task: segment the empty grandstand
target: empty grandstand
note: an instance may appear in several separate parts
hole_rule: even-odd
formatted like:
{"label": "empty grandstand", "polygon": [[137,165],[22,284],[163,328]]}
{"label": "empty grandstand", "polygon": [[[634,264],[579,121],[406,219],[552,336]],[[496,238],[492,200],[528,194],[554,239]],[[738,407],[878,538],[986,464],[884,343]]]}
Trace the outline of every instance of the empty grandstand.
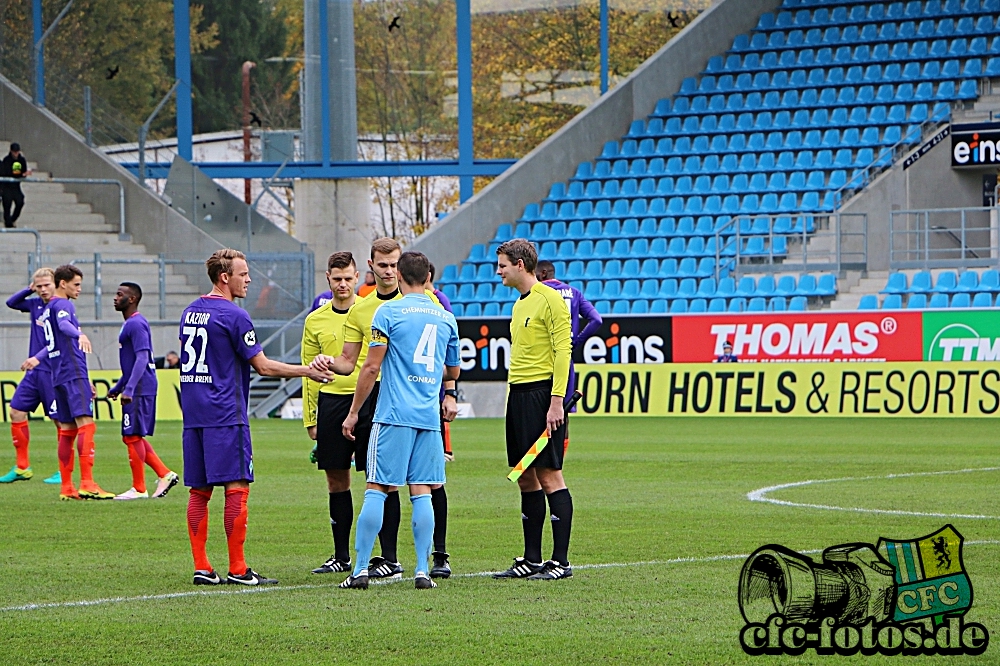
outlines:
{"label": "empty grandstand", "polygon": [[[508,314],[515,296],[494,276],[495,246],[512,236],[535,240],[541,257],[556,262],[557,276],[580,289],[605,314],[803,310],[829,307],[839,292],[853,288],[873,262],[869,262],[869,222],[863,215],[846,213],[845,205],[976,100],[992,78],[1000,78],[1000,0],[914,0],[907,2],[787,0],[775,11],[762,14],[752,32],[736,36],[726,52],[711,56],[699,76],[684,79],[674,97],[661,99],[646,119],[635,120],[621,140],[608,142],[596,159],[579,164],[571,180],[553,183],[545,200],[527,204],[520,217],[499,225],[493,238],[481,237],[462,264],[445,267],[440,283],[462,316]],[[927,272],[893,273],[883,295],[865,294],[844,300],[839,307],[932,307],[993,306],[995,270],[983,274],[944,272],[932,286]],[[994,239],[978,257],[989,260]]]}

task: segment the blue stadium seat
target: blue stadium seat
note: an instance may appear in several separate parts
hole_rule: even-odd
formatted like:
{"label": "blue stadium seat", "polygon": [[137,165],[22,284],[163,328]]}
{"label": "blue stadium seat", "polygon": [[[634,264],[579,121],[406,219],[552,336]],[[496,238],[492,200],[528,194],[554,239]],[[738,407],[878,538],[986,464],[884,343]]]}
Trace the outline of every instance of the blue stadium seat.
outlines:
{"label": "blue stadium seat", "polygon": [[953,271],[946,271],[939,274],[934,289],[935,292],[949,293],[956,291],[957,285],[957,274]]}
{"label": "blue stadium seat", "polygon": [[787,311],[787,299],[783,296],[777,296],[771,298],[768,303],[768,311],[779,312]]}
{"label": "blue stadium seat", "polygon": [[746,311],[747,307],[747,302],[745,298],[741,297],[737,297],[729,300],[727,311],[730,312],[742,312]]}
{"label": "blue stadium seat", "polygon": [[883,301],[882,305],[882,309],[902,309],[902,296],[899,294],[888,294]]}
{"label": "blue stadium seat", "polygon": [[680,280],[678,287],[677,297],[682,298],[691,298],[695,297],[697,291],[696,280],[693,278],[684,278]]}
{"label": "blue stadium seat", "polygon": [[668,300],[658,299],[651,302],[649,312],[659,314],[668,312]]}
{"label": "blue stadium seat", "polygon": [[979,291],[978,287],[979,279],[979,274],[972,270],[967,270],[960,275],[958,283],[952,290],[958,292],[971,293]]}
{"label": "blue stadium seat", "polygon": [[707,312],[708,302],[705,298],[695,298],[690,301],[688,308],[688,312],[695,313],[703,313]]}
{"label": "blue stadium seat", "polygon": [[807,308],[807,298],[804,296],[795,296],[790,299],[788,310],[791,311],[805,311]]}
{"label": "blue stadium seat", "polygon": [[630,301],[624,300],[618,300],[614,301],[612,309],[612,314],[628,314],[630,310]]}
{"label": "blue stadium seat", "polygon": [[914,275],[909,288],[907,289],[907,293],[915,294],[916,293],[928,293],[933,291],[931,275],[929,271],[920,271]]}
{"label": "blue stadium seat", "polygon": [[685,313],[689,310],[687,308],[688,302],[686,299],[680,298],[671,301],[669,311],[672,314],[680,314]]}
{"label": "blue stadium seat", "polygon": [[767,300],[762,297],[755,297],[750,299],[746,309],[749,312],[764,312],[767,308]]}
{"label": "blue stadium seat", "polygon": [[817,288],[818,295],[826,297],[833,296],[837,294],[836,276],[830,273],[821,275],[818,281]]}
{"label": "blue stadium seat", "polygon": [[599,314],[606,315],[611,314],[611,305],[609,301],[604,300],[600,300],[593,304]]}
{"label": "blue stadium seat", "polygon": [[469,317],[477,317],[482,316],[482,307],[480,303],[470,303],[465,305],[464,316]]}
{"label": "blue stadium seat", "polygon": [[990,292],[1000,292],[1000,272],[994,269],[989,269],[984,271],[980,279],[978,287],[979,291]]}
{"label": "blue stadium seat", "polygon": [[[907,309],[923,309],[927,308],[927,295],[923,293],[911,294],[907,301]],[[946,298],[946,296],[942,295]]]}
{"label": "blue stadium seat", "polygon": [[707,312],[714,313],[720,313],[726,311],[727,301],[725,298],[712,298],[708,303]]}
{"label": "blue stadium seat", "polygon": [[877,296],[873,294],[864,294],[860,300],[858,307],[859,310],[874,310],[879,308],[879,305]]}
{"label": "blue stadium seat", "polygon": [[483,316],[491,317],[495,317],[500,316],[501,310],[500,304],[496,302],[491,302],[486,304],[483,308]]}
{"label": "blue stadium seat", "polygon": [[949,298],[947,294],[943,293],[933,293],[930,300],[929,305],[930,308],[945,308],[949,307]]}
{"label": "blue stadium seat", "polygon": [[662,280],[658,294],[658,297],[665,300],[676,298],[678,291],[678,282],[676,279],[671,278]]}
{"label": "blue stadium seat", "polygon": [[455,317],[464,317],[464,304],[455,302],[453,301],[452,306],[453,313]]}
{"label": "blue stadium seat", "polygon": [[971,297],[969,293],[957,293],[952,296],[950,307],[955,308],[967,308],[971,307]]}
{"label": "blue stadium seat", "polygon": [[756,291],[756,280],[751,276],[745,276],[740,279],[735,292],[735,296],[747,298],[752,297]]}
{"label": "blue stadium seat", "polygon": [[894,272],[890,274],[885,288],[879,293],[888,294],[902,294],[907,293],[908,288],[907,281],[907,276],[903,273]]}
{"label": "blue stadium seat", "polygon": [[988,308],[992,307],[992,301],[993,299],[992,294],[985,292],[979,292],[974,295],[972,303],[972,307],[979,308]]}

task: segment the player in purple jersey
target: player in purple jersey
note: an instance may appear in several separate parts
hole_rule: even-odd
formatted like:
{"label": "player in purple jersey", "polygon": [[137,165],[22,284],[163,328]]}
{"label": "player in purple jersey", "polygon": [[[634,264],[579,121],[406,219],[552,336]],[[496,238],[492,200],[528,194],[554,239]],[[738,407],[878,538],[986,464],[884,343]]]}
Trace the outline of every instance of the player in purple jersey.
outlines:
{"label": "player in purple jersey", "polygon": [[[231,248],[215,252],[206,262],[208,275],[213,284],[212,292],[195,300],[183,312],[180,324],[181,356],[180,382],[183,417],[184,484],[191,489],[187,513],[190,542],[195,566],[194,585],[240,584],[245,585],[277,584],[276,580],[261,576],[246,565],[244,554],[249,486],[254,479],[252,451],[248,415],[248,402],[251,365],[260,375],[289,378],[306,377],[324,384],[333,378],[332,373],[268,359],[259,345],[250,316],[233,302],[233,298],[245,298],[250,281],[249,268],[244,254]],[[213,569],[207,556],[208,505],[213,489],[217,484],[225,487],[225,508],[224,521],[229,553],[229,575],[223,580]]]}
{"label": "player in purple jersey", "polygon": [[[96,424],[93,419],[92,402],[94,390],[89,378],[86,355],[92,351],[90,342],[80,329],[73,302],[82,291],[82,270],[68,263],[54,270],[55,294],[39,317],[49,344],[22,365],[22,370],[34,369],[47,354],[56,399],[49,409],[49,416],[55,420],[59,429],[58,453],[61,479],[60,500],[86,499],[113,499],[114,494],[103,490],[93,479]],[[80,487],[78,492],[72,481],[74,462],[73,443],[76,439],[80,462]]]}
{"label": "player in purple jersey", "polygon": [[[333,293],[332,289],[323,292],[317,295],[314,300],[311,307],[310,312],[314,311],[325,305],[333,300]],[[329,270],[327,276],[329,281]]]}
{"label": "player in purple jersey", "polygon": [[114,308],[123,314],[124,322],[119,335],[119,357],[122,376],[108,392],[108,397],[122,400],[122,438],[128,450],[133,483],[129,490],[116,496],[115,500],[130,500],[148,497],[145,482],[145,465],[149,465],[158,476],[157,487],[153,494],[154,498],[164,497],[178,481],[178,475],[165,466],[145,438],[154,433],[157,387],[157,380],[152,355],[151,333],[147,320],[137,309],[142,297],[141,286],[132,282],[122,282],[115,294]]}
{"label": "player in purple jersey", "polygon": [[[37,368],[26,373],[18,385],[10,404],[11,433],[16,455],[15,466],[5,475],[0,477],[0,484],[32,479],[33,473],[30,465],[29,448],[30,435],[28,417],[41,404],[46,414],[54,399],[47,354]],[[31,314],[31,324],[29,342],[29,355],[33,356],[47,346],[44,328],[37,320],[54,294],[53,269],[40,267],[33,275],[31,285],[10,297],[6,302],[8,308]],[[45,479],[45,483],[58,484],[60,480],[58,472],[54,476]]]}
{"label": "player in purple jersey", "polygon": [[[601,315],[579,290],[556,279],[555,265],[549,260],[540,260],[535,269],[536,279],[559,292],[566,302],[570,310],[573,348],[575,349],[582,344],[599,329],[603,322]],[[575,388],[576,375],[574,364],[571,360],[569,379],[567,390],[570,396]],[[569,448],[569,430],[567,421],[564,451]],[[581,318],[588,322],[581,332],[579,328]],[[570,412],[577,411],[575,405]]]}

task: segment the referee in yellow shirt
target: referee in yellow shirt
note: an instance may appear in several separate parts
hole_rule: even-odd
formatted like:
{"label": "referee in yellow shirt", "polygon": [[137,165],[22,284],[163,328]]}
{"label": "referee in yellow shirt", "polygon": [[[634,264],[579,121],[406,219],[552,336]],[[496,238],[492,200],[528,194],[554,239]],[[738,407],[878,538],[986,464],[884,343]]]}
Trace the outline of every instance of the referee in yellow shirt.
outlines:
{"label": "referee in yellow shirt", "polygon": [[[495,578],[524,578],[536,580],[552,580],[572,577],[572,571],[568,558],[573,510],[572,498],[562,476],[564,447],[560,445],[565,438],[566,422],[563,406],[570,366],[572,344],[570,311],[559,293],[536,279],[537,252],[532,243],[523,239],[514,239],[504,243],[497,249],[499,274],[505,286],[515,288],[521,295],[514,306],[510,325],[511,337],[510,365],[508,374],[509,390],[506,413],[506,437],[508,464],[513,468],[547,429],[554,445],[547,446],[519,479],[524,547],[524,557],[516,557],[508,570],[495,574]],[[552,558],[543,563],[541,553],[546,497],[549,505],[553,537]]]}
{"label": "referee in yellow shirt", "polygon": [[[347,440],[343,435],[341,425],[350,410],[357,381],[358,369],[348,376],[336,377],[335,381],[323,385],[303,378],[303,423],[312,439],[316,441],[314,452],[316,466],[326,474],[329,497],[329,510],[335,553],[312,573],[320,574],[350,571],[352,567],[349,542],[353,521],[353,503],[350,488],[350,474],[352,457],[356,460],[357,470],[363,472],[367,458],[367,439]],[[332,292],[331,300],[308,315],[304,324],[301,347],[301,363],[306,366],[319,354],[339,356],[344,344],[344,327],[349,310],[356,300],[355,289],[359,276],[354,258],[350,252],[336,252],[329,257],[326,275]]]}

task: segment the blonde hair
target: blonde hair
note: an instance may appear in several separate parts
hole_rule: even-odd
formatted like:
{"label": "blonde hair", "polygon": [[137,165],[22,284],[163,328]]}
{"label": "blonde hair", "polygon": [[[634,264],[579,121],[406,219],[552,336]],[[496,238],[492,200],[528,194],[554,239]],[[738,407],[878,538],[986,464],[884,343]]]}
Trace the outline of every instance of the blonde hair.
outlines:
{"label": "blonde hair", "polygon": [[371,247],[371,259],[374,260],[376,253],[388,255],[396,251],[400,251],[402,246],[394,239],[385,237],[374,240]]}
{"label": "blonde hair", "polygon": [[32,278],[32,283],[36,282],[39,278],[48,277],[54,283],[54,269],[47,267],[43,267],[38,269],[33,273]]}
{"label": "blonde hair", "polygon": [[221,275],[226,274],[231,276],[233,272],[233,260],[240,259],[246,260],[245,255],[236,249],[227,248],[215,251],[205,263],[208,275],[213,284],[217,284]]}

